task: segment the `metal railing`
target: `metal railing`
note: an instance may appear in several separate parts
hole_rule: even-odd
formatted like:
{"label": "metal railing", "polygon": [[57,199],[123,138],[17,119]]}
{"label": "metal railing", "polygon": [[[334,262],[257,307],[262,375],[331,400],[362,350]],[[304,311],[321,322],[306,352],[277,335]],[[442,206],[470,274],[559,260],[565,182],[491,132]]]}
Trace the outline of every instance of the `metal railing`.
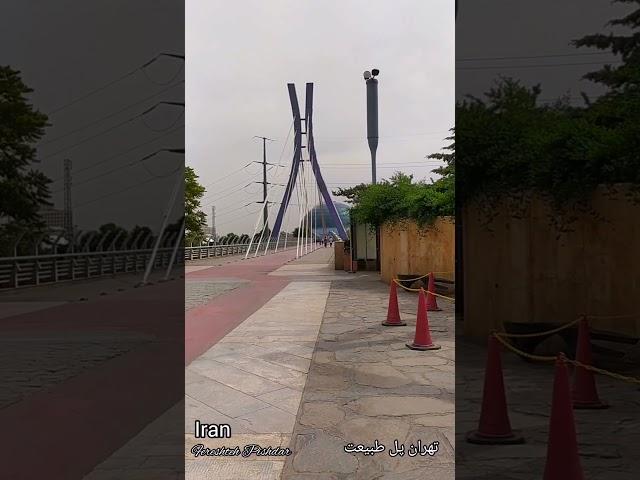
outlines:
{"label": "metal railing", "polygon": [[[152,254],[152,249],[139,249],[135,250],[121,250],[71,253],[6,257],[0,257],[0,289],[5,289],[56,283],[66,281],[80,280],[131,272],[143,272]],[[153,268],[160,268],[168,266],[173,250],[172,246],[158,249]]]}
{"label": "metal railing", "polygon": [[249,243],[244,244],[233,244],[217,245],[205,246],[185,247],[185,260],[194,260],[201,259],[246,253]]}
{"label": "metal railing", "polygon": [[[251,243],[243,243],[241,244],[227,244],[204,246],[185,247],[185,253],[184,257],[185,261],[195,260],[233,255],[245,254]],[[296,239],[289,238],[285,241],[281,240],[278,245],[278,250],[282,250],[296,245]],[[271,240],[266,248],[266,251],[274,251],[276,247],[276,240]],[[257,246],[255,242],[251,248],[250,256],[254,255]],[[266,252],[264,243],[257,254],[260,255]]]}

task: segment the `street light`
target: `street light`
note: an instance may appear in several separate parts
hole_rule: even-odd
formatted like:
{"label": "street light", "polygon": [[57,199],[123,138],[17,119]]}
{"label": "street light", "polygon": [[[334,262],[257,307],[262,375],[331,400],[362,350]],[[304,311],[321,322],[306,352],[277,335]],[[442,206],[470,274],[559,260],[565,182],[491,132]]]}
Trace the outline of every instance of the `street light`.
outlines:
{"label": "street light", "polygon": [[371,152],[372,172],[372,183],[376,185],[376,152],[378,144],[378,81],[375,77],[380,74],[378,69],[373,69],[370,71],[365,71],[363,75],[366,83],[367,91],[367,136],[369,147]]}

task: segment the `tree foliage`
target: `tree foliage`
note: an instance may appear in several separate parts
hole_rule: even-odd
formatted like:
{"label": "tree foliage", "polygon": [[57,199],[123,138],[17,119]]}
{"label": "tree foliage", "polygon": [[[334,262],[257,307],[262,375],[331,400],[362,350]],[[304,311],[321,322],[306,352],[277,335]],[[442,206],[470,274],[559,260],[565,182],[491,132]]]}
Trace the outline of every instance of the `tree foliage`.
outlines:
{"label": "tree foliage", "polygon": [[[611,51],[613,54],[620,55],[622,60],[622,65],[615,67],[608,65],[597,71],[588,73],[585,78],[597,83],[606,84],[612,91],[637,90],[640,86],[640,35],[637,31],[633,34],[605,34],[599,33],[585,36],[571,43],[577,47],[588,47]],[[640,26],[640,0],[612,0],[616,3],[636,4],[637,8],[623,17],[609,21],[607,26],[638,30]]]}
{"label": "tree foliage", "polygon": [[538,99],[542,90],[539,85],[529,88],[510,78],[499,78],[483,98],[467,97],[456,105],[456,145],[460,153],[458,176],[458,202],[479,201],[490,216],[499,209],[497,204],[506,201],[512,214],[520,216],[534,194],[547,199],[553,208],[552,222],[570,223],[578,212],[594,212],[590,204],[591,196],[598,185],[606,185],[612,188],[621,183],[633,185],[630,193],[637,201],[640,182],[640,36],[640,8],[622,19],[614,20],[609,25],[630,27],[636,31],[628,35],[588,35],[574,42],[574,46],[607,49],[622,56],[623,64],[616,68],[607,65],[598,71],[587,74],[585,78],[608,86],[608,92],[593,102],[585,96],[585,107],[572,107],[567,99],[561,98],[549,105],[541,105]]}
{"label": "tree foliage", "polygon": [[201,204],[201,199],[204,195],[205,189],[198,181],[198,176],[192,167],[185,167],[185,240],[187,244],[195,242],[204,237],[204,228],[206,225],[206,214],[200,210]]}
{"label": "tree foliage", "polygon": [[455,143],[445,148],[445,153],[439,153],[428,156],[431,158],[443,160],[446,165],[433,171],[443,176],[439,179],[430,183],[423,181],[414,182],[412,175],[396,172],[390,179],[386,179],[374,185],[361,184],[350,188],[340,189],[332,193],[347,198],[347,202],[353,205],[350,211],[351,217],[359,223],[367,223],[375,226],[379,226],[385,223],[393,224],[406,221],[414,221],[421,227],[426,227],[432,224],[438,217],[454,215],[455,199]]}
{"label": "tree foliage", "polygon": [[51,181],[42,173],[34,170],[31,166],[36,157],[36,142],[42,137],[47,126],[47,116],[36,110],[26,97],[33,91],[22,80],[19,72],[7,66],[0,66],[0,242],[7,244],[19,232],[27,231],[29,235],[37,236],[44,226],[39,212],[44,205],[51,205],[48,200],[50,196],[48,185]]}

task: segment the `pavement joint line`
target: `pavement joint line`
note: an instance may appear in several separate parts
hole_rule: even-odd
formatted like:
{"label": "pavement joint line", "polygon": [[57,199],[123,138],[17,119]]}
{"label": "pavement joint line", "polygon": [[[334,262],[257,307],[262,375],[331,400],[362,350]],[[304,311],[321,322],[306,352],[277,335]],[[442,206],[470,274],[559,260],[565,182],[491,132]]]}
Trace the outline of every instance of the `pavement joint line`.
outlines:
{"label": "pavement joint line", "polygon": [[[215,380],[211,377],[207,377],[207,379],[213,382],[224,386],[228,388],[236,391],[245,395],[248,395],[256,398],[260,395],[251,395],[246,392],[243,391],[219,381]],[[282,385],[283,388],[279,388],[279,389],[273,391],[265,392],[266,393],[272,393],[272,392],[281,390],[284,388],[293,388]],[[200,402],[217,411],[218,411],[216,408],[206,403],[207,402],[200,401]],[[269,407],[262,407],[262,408],[255,409],[257,410],[251,412],[247,412],[248,413],[252,413],[256,411],[262,410]],[[237,418],[230,415],[225,415],[233,418]],[[269,403],[268,402],[261,400],[265,403]],[[248,372],[244,371],[247,373],[251,373],[252,372]],[[190,398],[194,398],[191,395]],[[277,382],[272,382],[275,383],[279,383]],[[185,395],[187,395],[186,392]],[[242,415],[246,415],[246,413],[245,414]]]}
{"label": "pavement joint line", "polygon": [[[189,398],[189,399],[201,404],[214,411],[220,415],[222,417],[226,416],[230,418],[238,418],[227,415],[224,414],[215,408],[204,402],[185,393],[185,397]],[[257,432],[252,431],[252,433],[257,434]],[[262,409],[267,408],[269,407],[263,407]],[[243,427],[249,429],[247,430],[251,430],[247,427]],[[253,412],[249,412],[249,413],[253,413],[256,411]],[[261,409],[259,409],[255,411],[261,410]]]}
{"label": "pavement joint line", "polygon": [[[288,445],[299,408],[311,363],[331,286],[331,281],[299,281],[293,280],[278,293],[198,358],[208,358],[212,363],[203,363],[200,367],[215,370],[216,365],[226,363],[235,369],[231,375],[241,372],[247,373],[246,380],[241,375],[237,383],[233,376],[229,377],[229,381],[236,383],[235,387],[220,381],[205,382],[195,387],[196,398],[202,393],[204,400],[199,402],[218,412],[210,403],[225,402],[222,398],[218,399],[220,392],[212,395],[205,392],[212,390],[206,385],[219,385],[254,398],[256,402],[246,397],[241,397],[239,402],[247,401],[245,408],[252,410],[225,416],[231,419],[237,419],[237,425],[246,431],[255,432],[256,440],[266,433],[282,435]],[[262,385],[252,384],[254,377],[261,377],[279,388],[261,393],[250,394],[242,389],[247,380],[247,391],[260,392]],[[303,298],[307,294],[312,296],[311,308],[290,308],[291,302]],[[290,329],[290,322],[298,317],[301,321],[300,328]],[[278,474],[283,464],[283,459],[269,458],[269,464],[279,463]],[[202,473],[210,467],[200,463]],[[246,354],[246,348],[251,349],[252,356]],[[259,414],[263,410],[267,410],[269,415]],[[251,478],[237,476],[241,471],[235,472],[236,478]],[[249,444],[250,434],[244,436]],[[259,402],[262,408],[253,409]],[[234,358],[240,359],[240,364],[234,362]],[[241,464],[240,469],[251,468]],[[255,335],[254,339],[246,338]]]}

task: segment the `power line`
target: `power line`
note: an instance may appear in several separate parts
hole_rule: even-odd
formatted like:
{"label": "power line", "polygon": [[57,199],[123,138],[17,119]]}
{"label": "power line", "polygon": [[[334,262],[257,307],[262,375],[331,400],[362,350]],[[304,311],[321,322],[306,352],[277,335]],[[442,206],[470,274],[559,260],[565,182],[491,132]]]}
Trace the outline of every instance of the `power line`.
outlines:
{"label": "power line", "polygon": [[[603,66],[605,63],[601,62],[580,62],[576,63],[562,63],[550,64],[516,65],[485,66],[465,67],[459,67],[455,70],[481,70],[502,69],[506,69],[533,68],[560,67],[574,66],[578,66],[597,65]],[[622,61],[617,61],[613,62],[605,62],[610,65],[622,64]]]}
{"label": "power line", "polygon": [[[225,179],[230,177],[235,174],[240,172],[255,162],[250,162],[242,167],[222,177],[221,177],[206,185],[205,184],[205,189]],[[287,139],[284,145],[279,158],[278,164],[280,164],[285,149],[287,144],[288,138],[291,132],[291,129],[294,123],[292,122],[287,135]]]}
{"label": "power line", "polygon": [[228,219],[228,220],[221,223],[223,225],[227,225],[232,222],[245,218],[249,216],[254,215],[260,211],[260,209],[257,210],[253,212],[249,212],[243,215],[235,217],[231,219]]}
{"label": "power line", "polygon": [[[219,215],[220,217],[225,216],[229,214],[237,211],[248,206],[252,205],[255,202],[249,202],[249,203],[242,205],[234,209],[226,211]],[[254,212],[252,213],[256,213],[258,212]]]}
{"label": "power line", "polygon": [[[204,206],[210,205],[223,199],[228,197],[234,193],[238,192],[253,184],[253,182],[249,182],[245,184],[240,183],[218,191],[214,195],[212,199],[210,194],[202,198],[201,200],[208,199],[208,203],[204,204]],[[230,189],[234,189],[230,191]],[[224,195],[220,194],[224,193]]]}
{"label": "power line", "polygon": [[[180,170],[181,166],[175,169],[167,174],[162,176],[155,176],[142,182],[138,182],[135,184],[124,188],[93,199],[89,201],[76,206],[77,207],[85,206],[94,202],[138,187],[141,185],[163,178],[167,178],[176,173]],[[158,153],[164,151],[175,153],[184,154],[184,148],[180,148],[178,149],[161,149],[146,156],[140,160],[142,161],[156,155]]]}
{"label": "power line", "polygon": [[[412,164],[419,165],[423,165],[426,163],[441,163],[441,160],[426,160],[422,161],[402,162],[386,162],[378,165],[389,165],[408,166]],[[328,167],[348,165],[357,166],[370,166],[370,163],[365,163],[359,162],[361,163],[323,163],[322,166],[323,167],[327,166]]]}
{"label": "power line", "polygon": [[[155,137],[150,140],[143,142],[132,147],[128,149],[107,157],[94,164],[74,171],[76,174],[85,171],[89,170],[98,166],[108,161],[118,157],[124,155],[141,147],[150,144],[175,132],[183,129],[184,125],[178,127],[161,135]],[[62,176],[52,180],[52,183],[62,180]]]}
{"label": "power line", "polygon": [[184,55],[180,55],[168,53],[161,53],[156,55],[148,61],[132,70],[127,72],[112,80],[74,99],[67,103],[53,109],[47,115],[51,115],[67,108],[81,101],[114,85],[127,78],[136,74],[139,70],[143,70],[163,56],[182,59],[184,62]]}
{"label": "power line", "polygon": [[[137,188],[141,185],[143,185],[157,180],[161,177],[153,177],[146,180],[135,184],[120,190],[114,191],[102,196],[93,199],[83,203],[74,206],[74,208],[79,208],[84,206],[109,197],[132,189]],[[162,177],[165,178],[167,177]]]}
{"label": "power line", "polygon": [[[144,115],[141,116],[142,123],[143,123],[145,127],[154,132],[159,133],[167,130],[172,128],[173,127],[184,117],[185,113],[184,109],[168,126],[161,128],[155,128],[149,125],[146,120]],[[165,103],[167,102],[162,102]]]}
{"label": "power line", "polygon": [[[159,149],[151,154],[131,162],[125,165],[114,168],[106,172],[101,173],[77,183],[73,184],[76,186],[82,185],[91,182],[95,180],[109,175],[120,170],[131,167],[136,165],[141,164],[150,175],[157,178],[165,178],[167,175],[158,175],[152,172],[144,165],[144,161],[150,157],[160,152],[167,150],[168,149]],[[51,193],[56,193],[62,190],[58,188]],[[175,171],[170,172],[174,173]]]}
{"label": "power line", "polygon": [[149,75],[145,69],[141,70],[143,74],[147,79],[147,80],[156,85],[163,86],[161,85],[166,85],[174,81],[180,74],[184,69],[184,63],[176,72],[172,77],[167,80],[163,82],[159,82],[155,80]]}
{"label": "power line", "polygon": [[[448,131],[432,132],[428,132],[408,134],[394,135],[389,135],[379,136],[380,139],[388,138],[401,138],[423,136],[439,135],[443,134],[447,134],[450,132]],[[359,136],[327,137],[321,136],[316,139],[323,142],[337,140],[363,140],[367,137]]]}
{"label": "power line", "polygon": [[237,170],[234,171],[204,186],[205,189],[235,174],[240,172],[246,168],[254,162],[250,162],[245,165]]}
{"label": "power line", "polygon": [[[218,197],[221,193],[226,192],[230,189],[238,187],[239,187],[244,181],[235,185],[224,188],[214,193],[206,195],[202,198],[202,200],[210,198],[213,194],[214,197],[212,201],[217,201],[222,198],[229,195],[235,192],[230,192],[222,197]],[[251,181],[237,190],[234,191],[238,191],[254,183]],[[257,177],[259,174],[259,172],[249,177],[251,180]]]}
{"label": "power line", "polygon": [[53,138],[39,144],[40,147],[57,141],[68,136],[83,130],[87,128],[117,115],[131,108],[147,101],[148,100],[158,96],[170,90],[179,85],[183,84],[185,80],[170,86],[154,94],[126,106],[121,109],[79,127],[66,133]]}
{"label": "power line", "polygon": [[528,59],[551,58],[557,58],[579,56],[610,55],[610,52],[577,52],[575,53],[546,54],[523,56],[513,56],[491,57],[472,57],[456,59],[456,62],[488,61],[499,60],[511,60]]}
{"label": "power line", "polygon": [[152,110],[159,105],[168,102],[157,102],[154,106],[144,111],[126,119],[108,128],[107,129],[85,138],[75,143],[60,149],[55,152],[44,157],[40,160],[42,161],[47,160],[69,150],[73,149],[105,134],[113,131],[128,123],[132,122],[137,119],[144,116]]}

